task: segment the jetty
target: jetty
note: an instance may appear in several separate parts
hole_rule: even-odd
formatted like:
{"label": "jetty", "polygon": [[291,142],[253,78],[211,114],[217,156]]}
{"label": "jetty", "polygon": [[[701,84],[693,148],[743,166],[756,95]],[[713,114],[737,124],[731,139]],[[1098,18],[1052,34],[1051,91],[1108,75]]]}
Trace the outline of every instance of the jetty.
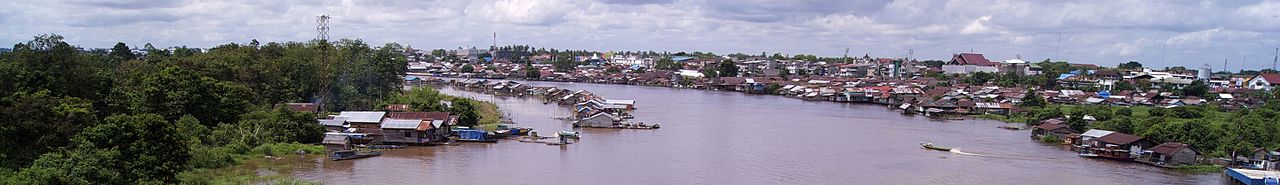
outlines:
{"label": "jetty", "polygon": [[1225,171],[1226,175],[1239,182],[1246,185],[1273,185],[1280,184],[1280,180],[1277,180],[1277,177],[1280,177],[1280,171],[1253,170],[1251,169],[1227,168]]}

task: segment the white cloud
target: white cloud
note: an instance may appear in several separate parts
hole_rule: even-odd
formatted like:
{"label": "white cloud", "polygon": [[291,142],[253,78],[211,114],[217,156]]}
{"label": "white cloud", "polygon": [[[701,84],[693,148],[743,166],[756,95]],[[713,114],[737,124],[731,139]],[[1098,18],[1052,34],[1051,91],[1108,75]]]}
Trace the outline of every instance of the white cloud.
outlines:
{"label": "white cloud", "polygon": [[1273,48],[1280,44],[1280,1],[1147,1],[1137,0],[1099,1],[963,0],[933,1],[853,1],[831,0],[787,1],[619,0],[488,0],[466,1],[440,0],[399,0],[377,1],[336,0],[324,1],[300,0],[266,1],[241,0],[211,1],[196,0],[152,1],[49,0],[45,1],[0,1],[0,41],[6,44],[24,42],[41,33],[57,33],[66,36],[69,42],[86,47],[109,47],[117,41],[135,45],[151,42],[158,46],[179,46],[208,47],[230,42],[265,41],[300,41],[314,38],[314,17],[323,14],[333,15],[331,35],[337,38],[361,38],[371,43],[400,42],[419,48],[445,48],[489,46],[492,32],[498,32],[500,44],[526,44],[538,47],[602,50],[697,50],[721,53],[799,53],[832,56],[841,55],[846,47],[853,53],[869,53],[874,56],[901,57],[910,49],[921,59],[945,59],[958,50],[980,52],[992,58],[1046,58],[1059,56],[1079,62],[1110,64],[1132,60],[1150,60],[1163,55],[1193,64],[1226,56],[1259,55],[1251,58],[1267,58],[1271,53],[1256,48]]}
{"label": "white cloud", "polygon": [[994,30],[985,24],[991,20],[992,16],[988,15],[974,20],[963,28],[960,32],[962,34],[969,34],[988,33]]}

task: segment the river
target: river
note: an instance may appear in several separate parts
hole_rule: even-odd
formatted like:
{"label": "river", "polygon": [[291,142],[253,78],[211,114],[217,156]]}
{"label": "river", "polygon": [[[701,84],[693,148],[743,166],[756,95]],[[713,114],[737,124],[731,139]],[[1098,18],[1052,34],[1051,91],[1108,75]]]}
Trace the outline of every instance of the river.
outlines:
{"label": "river", "polygon": [[[318,157],[292,160],[286,169],[271,169],[276,173],[333,184],[708,184],[1106,184],[1229,184],[1222,174],[1190,175],[1140,164],[1081,158],[1061,148],[1031,141],[1028,130],[1013,131],[996,128],[1003,123],[987,120],[938,121],[918,116],[905,116],[884,106],[801,100],[777,96],[753,95],[731,92],[618,85],[548,82],[528,82],[534,85],[586,90],[608,98],[637,100],[636,121],[662,124],[661,130],[639,130],[581,129],[582,141],[565,147],[507,141],[491,144],[465,143],[460,145],[417,147],[389,151],[380,157],[334,162]],[[531,98],[497,97],[445,87],[443,93],[494,102],[520,125],[545,133],[571,129],[569,123],[552,118],[568,116],[568,108]],[[944,152],[921,149],[922,141],[955,148],[962,152]]]}

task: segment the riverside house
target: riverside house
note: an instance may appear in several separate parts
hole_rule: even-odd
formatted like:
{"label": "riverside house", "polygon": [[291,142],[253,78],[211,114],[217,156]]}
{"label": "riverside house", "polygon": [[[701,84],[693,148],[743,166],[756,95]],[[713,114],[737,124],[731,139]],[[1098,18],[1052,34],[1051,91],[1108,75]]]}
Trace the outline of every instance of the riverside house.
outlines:
{"label": "riverside house", "polygon": [[1176,166],[1181,165],[1196,164],[1196,160],[1199,154],[1199,152],[1195,150],[1189,145],[1176,142],[1168,142],[1155,146],[1150,149],[1151,153],[1150,155],[1146,156],[1144,161],[1160,166]]}
{"label": "riverside house", "polygon": [[445,141],[448,129],[441,129],[453,124],[456,120],[456,116],[452,116],[446,112],[393,112],[387,114],[387,118],[381,124],[383,142],[407,144],[425,144]]}
{"label": "riverside house", "polygon": [[[1060,120],[1056,122],[1046,122],[1050,120],[1046,120],[1041,122],[1043,123],[1032,128],[1032,137],[1035,139],[1040,139],[1046,137],[1055,137],[1061,139],[1065,141],[1073,135],[1077,133],[1077,131],[1062,123]],[[1057,119],[1050,119],[1055,120]]]}
{"label": "riverside house", "polygon": [[355,132],[376,134],[380,134],[382,120],[386,117],[386,112],[380,111],[342,111],[337,117],[343,117],[347,118],[347,123],[351,126],[349,127],[357,130]]}

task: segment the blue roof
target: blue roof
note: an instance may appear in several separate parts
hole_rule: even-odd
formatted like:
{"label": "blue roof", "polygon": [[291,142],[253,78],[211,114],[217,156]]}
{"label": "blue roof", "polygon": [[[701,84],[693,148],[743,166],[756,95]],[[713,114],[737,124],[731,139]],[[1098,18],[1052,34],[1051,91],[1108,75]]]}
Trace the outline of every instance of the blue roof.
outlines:
{"label": "blue roof", "polygon": [[669,57],[674,61],[678,62],[682,61],[689,60],[693,59],[693,57],[683,56],[671,56],[673,57]]}
{"label": "blue roof", "polygon": [[408,81],[412,80],[416,80],[420,79],[419,77],[415,76],[406,76],[405,78],[404,76],[404,80]]}
{"label": "blue roof", "polygon": [[1060,74],[1060,76],[1056,79],[1060,80],[1063,80],[1070,77],[1075,76],[1075,74],[1071,74],[1070,73],[1066,74]]}

